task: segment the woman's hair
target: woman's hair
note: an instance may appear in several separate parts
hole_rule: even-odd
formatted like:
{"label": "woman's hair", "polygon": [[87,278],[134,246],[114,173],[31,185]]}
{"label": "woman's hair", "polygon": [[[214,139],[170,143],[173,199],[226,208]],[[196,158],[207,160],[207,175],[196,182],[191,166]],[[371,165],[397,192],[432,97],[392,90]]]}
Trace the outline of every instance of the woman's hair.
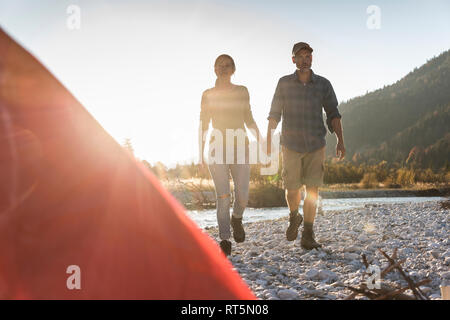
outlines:
{"label": "woman's hair", "polygon": [[216,58],[214,66],[216,67],[219,61],[225,58],[230,60],[232,64],[233,68],[233,72],[235,72],[236,69],[235,64],[235,63],[232,57],[226,54],[223,54],[221,55]]}

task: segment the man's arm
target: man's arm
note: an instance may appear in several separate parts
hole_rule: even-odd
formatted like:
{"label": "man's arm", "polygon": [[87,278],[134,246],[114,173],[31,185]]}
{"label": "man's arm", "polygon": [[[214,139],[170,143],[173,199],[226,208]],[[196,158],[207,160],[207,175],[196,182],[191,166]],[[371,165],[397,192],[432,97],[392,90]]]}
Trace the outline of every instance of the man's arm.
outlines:
{"label": "man's arm", "polygon": [[342,120],[338,117],[331,119],[331,124],[334,132],[335,132],[337,138],[336,155],[341,161],[345,156],[345,150],[342,126],[341,121]]}
{"label": "man's arm", "polygon": [[282,83],[281,78],[278,82],[272,101],[271,108],[269,115],[267,119],[269,120],[267,132],[267,140],[266,138],[267,146],[267,155],[271,158],[271,146],[273,133],[277,127],[278,124],[281,119],[284,101],[282,90]]}
{"label": "man's arm", "polygon": [[331,133],[335,133],[337,138],[336,155],[341,161],[345,156],[345,149],[344,145],[343,132],[341,122],[341,116],[339,112],[337,107],[338,103],[334,90],[330,82],[327,80],[327,86],[324,98],[323,105],[325,111],[327,116],[327,125]]}

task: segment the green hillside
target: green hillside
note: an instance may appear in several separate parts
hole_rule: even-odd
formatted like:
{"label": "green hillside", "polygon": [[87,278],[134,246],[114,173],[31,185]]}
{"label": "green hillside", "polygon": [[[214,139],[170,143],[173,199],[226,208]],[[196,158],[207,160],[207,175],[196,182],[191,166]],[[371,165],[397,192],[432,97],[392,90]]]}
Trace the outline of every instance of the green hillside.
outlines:
{"label": "green hillside", "polygon": [[[343,103],[339,107],[341,113],[348,159],[352,159],[356,162],[378,162],[384,160],[391,162],[405,163],[407,159],[422,167],[435,167],[445,165],[449,155],[450,91],[450,49],[410,73],[400,80],[391,85]],[[335,137],[327,135],[327,151],[329,155],[334,154],[335,142]],[[408,159],[413,148],[418,152],[418,157],[413,156]],[[433,153],[435,158],[429,159]]]}

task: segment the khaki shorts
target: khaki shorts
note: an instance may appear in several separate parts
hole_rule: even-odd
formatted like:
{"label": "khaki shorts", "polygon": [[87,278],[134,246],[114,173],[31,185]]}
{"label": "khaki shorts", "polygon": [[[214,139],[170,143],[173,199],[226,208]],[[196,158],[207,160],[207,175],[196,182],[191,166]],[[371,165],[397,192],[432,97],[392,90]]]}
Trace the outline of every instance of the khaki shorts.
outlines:
{"label": "khaki shorts", "polygon": [[322,148],[309,153],[299,153],[282,146],[282,174],[284,189],[293,190],[299,189],[303,185],[310,187],[320,187],[323,183],[325,152],[325,147]]}

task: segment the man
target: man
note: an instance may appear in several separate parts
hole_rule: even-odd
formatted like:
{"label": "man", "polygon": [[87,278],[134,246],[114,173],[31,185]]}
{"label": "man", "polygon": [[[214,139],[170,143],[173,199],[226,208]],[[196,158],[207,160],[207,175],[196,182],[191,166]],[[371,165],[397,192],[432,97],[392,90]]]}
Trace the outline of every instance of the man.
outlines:
{"label": "man", "polygon": [[282,77],[279,81],[274,95],[268,120],[269,120],[267,135],[268,154],[270,155],[272,135],[282,117],[283,117],[281,138],[283,171],[282,172],[284,187],[286,191],[286,200],[290,211],[289,224],[286,235],[288,241],[294,241],[298,235],[298,229],[302,222],[303,218],[298,211],[301,198],[300,187],[306,185],[307,195],[303,205],[304,223],[301,241],[301,246],[307,250],[322,247],[314,238],[313,225],[315,217],[318,195],[318,189],[323,183],[325,152],[325,141],[326,129],[323,122],[322,108],[326,111],[328,129],[337,136],[336,156],[341,160],[345,157],[345,150],[341,122],[341,116],[337,108],[338,102],[331,84],[327,79],[315,74],[311,69],[313,49],[306,42],[300,42],[294,45],[292,52],[292,60],[297,68],[293,74]]}

